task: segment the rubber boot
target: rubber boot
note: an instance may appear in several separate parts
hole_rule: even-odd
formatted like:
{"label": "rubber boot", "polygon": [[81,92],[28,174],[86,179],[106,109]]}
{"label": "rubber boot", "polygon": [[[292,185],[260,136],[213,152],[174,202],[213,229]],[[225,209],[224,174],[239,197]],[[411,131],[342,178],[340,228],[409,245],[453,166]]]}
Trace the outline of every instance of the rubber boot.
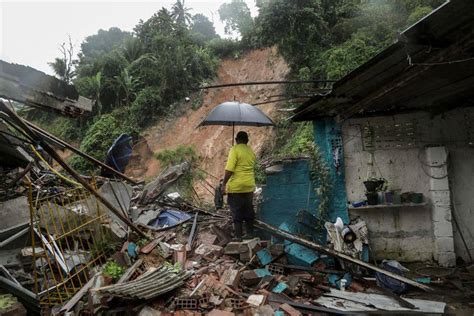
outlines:
{"label": "rubber boot", "polygon": [[241,222],[234,222],[234,238],[231,240],[240,242],[242,241],[243,223]]}
{"label": "rubber boot", "polygon": [[247,239],[253,239],[254,237],[254,224],[253,220],[250,220],[245,222],[245,227],[246,233],[244,237],[242,238]]}

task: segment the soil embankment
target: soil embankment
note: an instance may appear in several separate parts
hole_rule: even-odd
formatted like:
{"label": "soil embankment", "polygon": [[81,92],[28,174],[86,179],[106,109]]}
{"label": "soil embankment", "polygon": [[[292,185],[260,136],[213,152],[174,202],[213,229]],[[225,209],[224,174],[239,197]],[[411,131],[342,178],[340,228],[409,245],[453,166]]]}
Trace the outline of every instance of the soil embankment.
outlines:
{"label": "soil embankment", "polygon": [[[190,108],[191,101],[185,105],[181,105],[183,114],[146,129],[142,134],[142,140],[134,146],[134,155],[125,173],[134,177],[149,180],[158,175],[161,170],[159,162],[154,158],[153,153],[183,145],[194,145],[200,158],[200,167],[218,178],[222,177],[228,151],[232,144],[232,128],[225,126],[212,126],[196,128],[214,107],[223,102],[235,100],[251,104],[266,101],[269,97],[283,94],[283,85],[262,85],[258,86],[246,86],[205,90],[202,106],[195,110]],[[237,59],[225,59],[221,64],[214,84],[220,84],[238,82],[273,80],[283,80],[289,69],[282,57],[278,54],[276,48],[269,48],[250,52]],[[261,152],[263,145],[274,138],[274,128],[240,127],[236,126],[235,131],[244,130],[248,132],[250,137],[250,144],[255,151],[257,155]],[[260,105],[258,106],[268,115],[274,119],[279,104],[275,103]],[[210,194],[201,184],[196,183],[195,188],[198,194],[205,199],[211,198]],[[213,177],[207,176],[207,181],[213,185],[218,182]]]}

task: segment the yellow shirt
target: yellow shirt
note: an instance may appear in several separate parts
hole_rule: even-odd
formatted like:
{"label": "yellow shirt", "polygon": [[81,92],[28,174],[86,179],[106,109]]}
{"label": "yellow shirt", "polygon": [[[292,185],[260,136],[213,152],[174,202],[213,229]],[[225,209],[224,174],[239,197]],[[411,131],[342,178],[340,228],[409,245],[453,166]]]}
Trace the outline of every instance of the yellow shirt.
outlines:
{"label": "yellow shirt", "polygon": [[250,147],[245,144],[237,144],[232,147],[229,153],[225,170],[233,172],[227,184],[227,193],[246,193],[253,192],[255,189],[254,167],[256,162],[256,156]]}

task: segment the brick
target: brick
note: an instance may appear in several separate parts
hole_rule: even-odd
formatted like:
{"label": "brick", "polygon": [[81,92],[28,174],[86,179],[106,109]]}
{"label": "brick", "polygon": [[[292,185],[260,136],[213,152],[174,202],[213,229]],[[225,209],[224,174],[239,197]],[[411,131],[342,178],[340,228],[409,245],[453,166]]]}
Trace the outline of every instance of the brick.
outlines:
{"label": "brick", "polygon": [[438,191],[434,190],[431,190],[430,193],[432,202],[434,206],[449,206],[451,205],[450,200],[450,191],[448,190],[442,190]]}
{"label": "brick", "polygon": [[237,287],[240,279],[240,275],[239,270],[233,269],[228,269],[226,270],[225,270],[221,277],[220,282],[224,284],[225,285],[232,287],[234,289]]}
{"label": "brick", "polygon": [[236,315],[232,312],[221,310],[215,309],[213,310],[206,315],[210,316],[232,316]]}
{"label": "brick", "polygon": [[[443,190],[449,190],[449,183],[447,178],[442,179],[438,179],[430,178],[430,190],[440,191]],[[443,175],[444,177],[444,174]]]}
{"label": "brick", "polygon": [[427,147],[426,150],[426,158],[427,164],[435,166],[440,166],[446,163],[447,159],[447,153],[445,147],[441,146],[436,146],[438,147]]}
{"label": "brick", "polygon": [[224,249],[224,254],[229,255],[236,254],[240,254],[241,252],[241,243],[239,242],[231,242],[227,244]]}
{"label": "brick", "polygon": [[444,181],[448,181],[447,177],[446,176],[448,173],[447,167],[445,166],[438,168],[436,167],[430,168],[429,167],[428,172],[432,177],[436,178],[438,178],[434,180]]}
{"label": "brick", "polygon": [[287,313],[291,316],[302,316],[302,313],[297,310],[291,306],[285,303],[281,305],[278,307]]}
{"label": "brick", "polygon": [[243,271],[241,274],[241,279],[244,284],[250,286],[258,284],[262,278],[263,277],[259,277],[253,270],[246,270],[248,271]]}
{"label": "brick", "polygon": [[453,230],[452,223],[449,221],[440,221],[438,222],[434,222],[434,233],[435,239],[441,237],[448,237],[452,238],[453,236]]}
{"label": "brick", "polygon": [[435,239],[435,243],[436,249],[438,254],[444,252],[454,252],[454,239],[451,237],[440,237],[442,238],[437,238]]}
{"label": "brick", "polygon": [[438,257],[437,255],[438,260],[438,264],[443,267],[454,267],[456,263],[456,257],[454,252],[444,252],[442,253],[438,253]]}
{"label": "brick", "polygon": [[432,218],[434,222],[439,222],[448,221],[450,222],[452,218],[450,206],[434,206],[432,209]]}
{"label": "brick", "polygon": [[198,299],[192,298],[175,298],[175,308],[179,310],[194,310],[198,309]]}
{"label": "brick", "polygon": [[238,298],[227,298],[229,299],[225,299],[225,305],[234,309],[242,309],[246,303],[244,299]]}

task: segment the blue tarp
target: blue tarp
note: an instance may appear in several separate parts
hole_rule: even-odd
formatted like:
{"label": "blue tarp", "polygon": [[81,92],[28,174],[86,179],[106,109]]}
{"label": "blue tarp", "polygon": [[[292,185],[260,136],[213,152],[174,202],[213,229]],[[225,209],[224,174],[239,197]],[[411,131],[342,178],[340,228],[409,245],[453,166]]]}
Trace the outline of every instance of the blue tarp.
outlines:
{"label": "blue tarp", "polygon": [[[109,149],[107,153],[105,163],[112,168],[122,173],[124,172],[127,165],[130,159],[132,152],[132,144],[131,146],[132,136],[125,134],[121,134],[114,142]],[[102,173],[103,176],[111,176],[110,172],[106,170],[103,170]]]}
{"label": "blue tarp", "polygon": [[148,223],[148,226],[151,226],[157,228],[171,227],[176,225],[182,222],[190,219],[192,217],[188,214],[177,210],[169,209],[168,209],[161,212],[158,217],[152,220]]}

